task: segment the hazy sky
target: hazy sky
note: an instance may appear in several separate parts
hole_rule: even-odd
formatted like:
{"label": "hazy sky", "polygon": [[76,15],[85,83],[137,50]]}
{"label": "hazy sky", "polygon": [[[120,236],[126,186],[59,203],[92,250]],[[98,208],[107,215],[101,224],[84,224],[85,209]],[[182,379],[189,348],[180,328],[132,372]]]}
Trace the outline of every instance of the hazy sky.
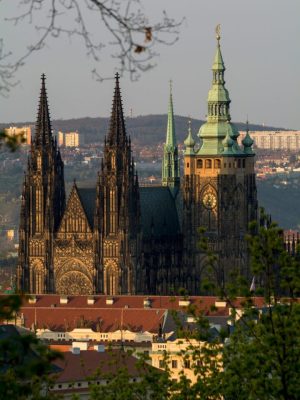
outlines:
{"label": "hazy sky", "polygon": [[[146,12],[153,20],[158,19],[164,9],[174,18],[179,19],[184,16],[186,19],[181,28],[179,41],[175,45],[158,48],[160,55],[157,59],[157,67],[141,76],[138,82],[131,82],[128,76],[122,77],[121,84],[125,111],[127,115],[132,107],[133,116],[149,114],[164,114],[167,110],[169,79],[173,80],[174,107],[176,114],[201,118],[205,117],[207,95],[211,82],[211,68],[216,46],[214,28],[220,22],[222,34],[221,45],[226,68],[226,85],[231,97],[231,113],[233,121],[245,121],[247,113],[251,122],[296,129],[300,129],[300,0],[142,0]],[[86,56],[86,52],[80,40],[52,39],[46,48],[32,55],[17,75],[21,83],[12,90],[8,98],[0,97],[0,122],[34,121],[36,115],[41,73],[46,72],[48,95],[52,118],[68,118],[108,116],[110,112],[114,82],[108,80],[101,84],[92,79],[91,70],[96,64]],[[15,27],[3,18],[17,14],[17,0],[1,0],[0,5],[0,37],[4,38],[7,49],[18,55],[37,38],[33,26],[25,23]],[[98,68],[106,75],[113,74],[116,66],[116,61],[103,52]],[[94,19],[91,24],[96,35],[107,37],[102,25],[97,28]]]}

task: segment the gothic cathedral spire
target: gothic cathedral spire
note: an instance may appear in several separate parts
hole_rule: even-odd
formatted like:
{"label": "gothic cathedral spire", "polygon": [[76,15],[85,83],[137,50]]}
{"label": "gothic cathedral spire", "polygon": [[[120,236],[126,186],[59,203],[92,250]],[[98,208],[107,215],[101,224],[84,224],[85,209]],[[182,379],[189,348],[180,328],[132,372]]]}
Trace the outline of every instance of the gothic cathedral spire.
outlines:
{"label": "gothic cathedral spire", "polygon": [[53,275],[53,245],[54,236],[65,207],[64,167],[56,141],[53,139],[45,83],[45,77],[43,73],[34,141],[32,141],[31,150],[28,160],[28,168],[24,180],[21,208],[19,238],[19,256],[18,279],[19,289],[33,293],[54,292]]}
{"label": "gothic cathedral spire", "polygon": [[119,82],[119,75],[116,73],[115,88],[109,129],[106,142],[105,140],[103,163],[100,170],[97,188],[97,208],[95,213],[96,225],[99,232],[96,247],[100,250],[97,255],[98,264],[97,279],[98,290],[110,295],[135,293],[135,263],[137,259],[135,252],[135,244],[139,223],[139,209],[138,186],[131,149],[131,142],[126,133]]}
{"label": "gothic cathedral spire", "polygon": [[52,134],[51,124],[50,119],[50,115],[48,105],[47,95],[45,83],[45,74],[42,74],[41,78],[42,82],[40,93],[39,105],[38,110],[36,125],[35,133],[35,137],[34,141],[35,145],[43,145],[41,146],[47,145],[51,142]]}
{"label": "gothic cathedral spire", "polygon": [[123,112],[122,101],[119,83],[119,74],[117,73],[115,77],[115,87],[113,101],[111,116],[109,129],[108,136],[108,141],[109,145],[115,145],[124,144],[126,137],[126,132],[124,119]]}
{"label": "gothic cathedral spire", "polygon": [[179,187],[180,183],[179,161],[178,156],[178,148],[176,139],[174,117],[173,107],[172,88],[172,84],[170,81],[170,90],[168,112],[168,117],[166,139],[163,149],[162,174],[162,185],[167,186],[171,188],[175,188]]}

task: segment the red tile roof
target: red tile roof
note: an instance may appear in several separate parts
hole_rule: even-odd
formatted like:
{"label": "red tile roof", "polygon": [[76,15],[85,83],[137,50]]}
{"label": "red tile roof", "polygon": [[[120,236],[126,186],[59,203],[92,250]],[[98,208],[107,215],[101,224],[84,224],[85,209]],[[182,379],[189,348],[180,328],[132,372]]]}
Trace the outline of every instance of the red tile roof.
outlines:
{"label": "red tile roof", "polygon": [[67,352],[63,353],[63,359],[55,360],[54,364],[63,370],[55,375],[55,382],[57,383],[85,381],[93,375],[98,375],[91,380],[103,379],[108,374],[116,374],[120,368],[126,368],[128,372],[132,377],[136,377],[140,375],[139,371],[136,366],[137,362],[137,359],[123,351],[115,350],[110,350],[102,353],[95,351],[80,351],[80,354],[74,354],[71,352]]}
{"label": "red tile roof", "polygon": [[[179,306],[180,300],[185,300],[181,297],[161,296],[113,296],[113,304],[107,304],[107,299],[112,299],[111,297],[103,295],[87,296],[69,296],[66,304],[60,304],[60,295],[35,295],[36,300],[33,304],[28,298],[24,298],[23,305],[19,313],[23,315],[25,327],[30,328],[34,325],[40,329],[44,328],[56,331],[70,331],[75,328],[84,327],[103,332],[111,332],[120,329],[127,329],[133,332],[143,332],[148,331],[154,333],[158,332],[160,325],[163,325],[167,310],[183,310],[187,307]],[[230,304],[213,310],[216,301],[220,301],[217,297],[211,296],[192,296],[187,298],[191,304],[208,316],[228,316],[229,312]],[[264,299],[260,297],[254,298],[256,306],[261,307],[264,305]],[[147,299],[150,303],[150,308],[144,308],[144,302]],[[94,304],[88,304],[88,299],[92,297],[94,300]],[[240,298],[235,301],[236,306],[244,300]]]}

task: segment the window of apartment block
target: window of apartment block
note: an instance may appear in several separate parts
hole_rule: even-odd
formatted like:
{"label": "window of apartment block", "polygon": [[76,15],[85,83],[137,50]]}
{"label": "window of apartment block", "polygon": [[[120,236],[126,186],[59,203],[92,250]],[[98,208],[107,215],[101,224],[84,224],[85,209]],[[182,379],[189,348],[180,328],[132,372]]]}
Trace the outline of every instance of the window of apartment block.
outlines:
{"label": "window of apartment block", "polygon": [[163,360],[159,360],[159,368],[165,368],[165,361]]}
{"label": "window of apartment block", "polygon": [[185,368],[189,369],[190,367],[190,360],[184,360],[184,368]]}
{"label": "window of apartment block", "polygon": [[171,365],[172,363],[172,368],[175,369],[177,368],[177,360],[172,360]]}

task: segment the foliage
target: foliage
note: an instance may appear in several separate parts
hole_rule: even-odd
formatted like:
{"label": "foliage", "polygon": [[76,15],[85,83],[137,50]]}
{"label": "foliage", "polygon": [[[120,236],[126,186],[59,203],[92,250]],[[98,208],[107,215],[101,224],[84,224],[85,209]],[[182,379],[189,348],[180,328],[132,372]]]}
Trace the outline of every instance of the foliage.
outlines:
{"label": "foliage", "polygon": [[24,138],[23,134],[12,135],[8,135],[6,131],[5,130],[1,130],[3,131],[0,131],[0,148],[3,143],[7,146],[9,150],[13,152],[17,150],[20,145],[21,144],[25,142],[25,138]]}
{"label": "foliage", "polygon": [[[51,381],[49,377],[49,373],[53,372],[51,361],[60,357],[60,353],[52,351],[31,334],[25,333],[19,334],[15,328],[11,325],[1,325],[0,330],[0,398],[5,399],[13,397],[19,400],[24,400],[29,398],[33,400],[46,399],[55,399],[56,397],[46,391]],[[0,320],[11,320],[22,304],[22,297],[18,295],[11,295],[9,296],[1,296],[0,303]]]}
{"label": "foliage", "polygon": [[[263,224],[259,227],[252,225],[258,233],[249,236],[252,269],[259,287],[247,297],[242,305],[243,316],[235,324],[235,329],[224,349],[224,359],[223,388],[226,399],[269,400],[274,399],[295,400],[300,398],[300,384],[299,380],[300,368],[300,304],[297,298],[300,293],[300,263],[299,253],[292,257],[284,248],[282,237],[282,232],[275,223],[266,224],[266,217],[263,211],[261,217]],[[255,307],[255,294],[263,294],[266,307],[260,310]],[[238,315],[235,311],[234,319]]]}
{"label": "foliage", "polygon": [[102,366],[99,366],[98,371],[90,378],[94,380],[101,378],[101,380],[106,380],[106,384],[99,386],[95,384],[91,386],[90,395],[91,400],[103,399],[108,400],[138,400],[146,398],[150,400],[162,400],[168,398],[168,392],[170,384],[169,375],[167,371],[162,371],[154,368],[148,363],[149,359],[146,355],[141,354],[135,365],[135,374],[127,368],[126,363],[122,364],[132,352],[122,352],[118,355],[110,353],[110,363],[114,370],[106,374],[102,370]]}
{"label": "foliage", "polygon": [[[47,46],[51,39],[65,37],[69,39],[77,38],[84,44],[88,57],[89,55],[96,63],[107,45],[116,51],[111,52],[113,58],[117,59],[120,73],[128,72],[132,80],[137,79],[141,73],[154,66],[153,59],[158,55],[154,50],[157,44],[171,45],[176,42],[182,21],[176,21],[168,16],[165,10],[160,21],[151,23],[145,14],[140,0],[117,1],[113,0],[54,0],[50,2],[46,0],[18,0],[20,14],[4,19],[15,24],[31,24],[36,30],[39,37],[37,41],[28,45],[26,51],[17,58],[12,51],[6,52],[4,46],[4,40],[0,38],[0,93],[7,94],[15,82],[15,74],[33,53],[42,49]],[[95,67],[92,72],[96,78],[101,81],[108,78],[99,75]]]}

